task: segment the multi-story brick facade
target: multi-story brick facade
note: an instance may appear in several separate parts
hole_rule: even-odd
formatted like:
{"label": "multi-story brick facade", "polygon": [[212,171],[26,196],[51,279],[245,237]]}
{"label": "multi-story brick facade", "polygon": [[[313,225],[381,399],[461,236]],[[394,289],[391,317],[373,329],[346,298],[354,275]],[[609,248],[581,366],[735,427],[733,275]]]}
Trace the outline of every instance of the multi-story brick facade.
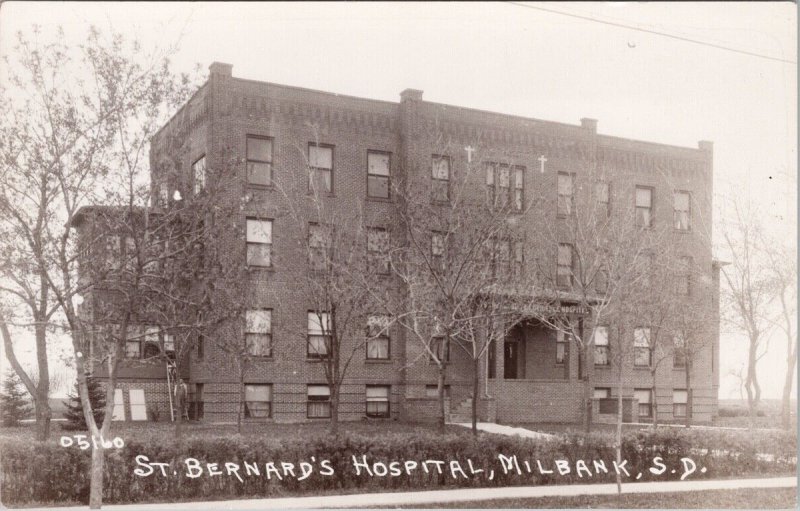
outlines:
{"label": "multi-story brick facade", "polygon": [[[289,181],[308,172],[311,145],[326,148],[315,160],[330,175],[331,193],[326,199],[341,208],[363,208],[375,226],[391,226],[401,202],[367,191],[372,182],[368,174],[369,154],[387,155],[389,180],[401,177],[427,191],[431,186],[431,159],[435,154],[448,157],[453,180],[473,154],[464,147],[481,146],[513,160],[524,180],[524,198],[552,204],[556,197],[558,172],[578,173],[587,168],[604,168],[615,203],[634,203],[637,185],[653,190],[650,208],[656,221],[673,222],[675,191],[689,191],[692,222],[710,232],[712,187],[712,150],[710,142],[700,142],[697,150],[599,135],[596,120],[582,119],[580,125],[568,125],[423,101],[423,91],[403,90],[397,103],[365,99],[232,77],[231,65],[213,63],[208,81],[151,141],[151,185],[154,208],[168,207],[176,191],[185,196],[193,194],[197,162],[202,162],[205,179],[214,179],[214,170],[233,165],[245,184],[227,189],[224,200],[242,204],[239,220],[270,218],[271,268],[249,272],[248,290],[243,297],[254,309],[270,310],[271,353],[256,360],[244,379],[269,404],[269,417],[251,420],[298,421],[313,420],[313,386],[326,382],[321,363],[308,356],[307,345],[294,334],[304,328],[312,305],[293,291],[299,274],[309,271],[307,258],[296,241],[305,234],[291,227],[281,214],[279,192],[289,188]],[[492,370],[482,361],[479,410],[482,419],[506,422],[579,422],[581,415],[582,390],[577,357],[568,355],[557,361],[556,333],[541,326],[522,325],[510,333],[513,350],[500,343],[493,347]],[[436,367],[420,356],[421,347],[406,340],[402,328],[394,325],[389,334],[388,357],[355,359],[341,390],[340,420],[359,420],[367,416],[367,395],[388,405],[389,417],[428,421],[436,416]],[[683,390],[691,390],[694,421],[710,421],[716,410],[719,375],[718,331],[693,363],[692,389],[684,389],[684,370],[664,363],[655,395],[661,421],[680,420]],[[184,376],[195,400],[202,401],[205,421],[232,421],[235,417],[239,387],[230,363],[213,342],[205,342],[202,353],[193,350]],[[712,260],[710,238],[697,228],[675,233],[672,242],[691,258],[713,285],[700,287],[691,300],[714,315],[718,313],[716,266]],[[129,390],[144,389],[145,401],[161,418],[169,416],[164,368],[139,369],[129,360],[120,376],[126,419],[131,419]],[[465,415],[471,391],[470,361],[454,350],[448,371],[449,412]],[[536,245],[536,224],[559,221],[554,207],[532,208],[520,224],[531,247]],[[638,367],[624,367],[623,394],[629,407],[637,389],[650,388],[650,372]],[[594,371],[593,386],[614,396],[616,371],[600,365]],[[270,173],[270,184],[247,178],[248,168]],[[246,244],[242,234],[233,235],[220,243]]]}

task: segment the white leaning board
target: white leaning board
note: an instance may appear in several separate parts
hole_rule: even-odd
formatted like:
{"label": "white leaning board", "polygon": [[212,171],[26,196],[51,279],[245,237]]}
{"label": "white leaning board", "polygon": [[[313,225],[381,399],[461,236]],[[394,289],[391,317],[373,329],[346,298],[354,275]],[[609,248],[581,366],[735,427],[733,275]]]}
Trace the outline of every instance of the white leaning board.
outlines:
{"label": "white leaning board", "polygon": [[112,420],[117,421],[125,421],[124,407],[124,403],[122,389],[115,389],[114,398],[114,405],[112,417]]}
{"label": "white leaning board", "polygon": [[130,416],[133,421],[147,420],[147,413],[144,390],[142,389],[129,389],[130,412]]}

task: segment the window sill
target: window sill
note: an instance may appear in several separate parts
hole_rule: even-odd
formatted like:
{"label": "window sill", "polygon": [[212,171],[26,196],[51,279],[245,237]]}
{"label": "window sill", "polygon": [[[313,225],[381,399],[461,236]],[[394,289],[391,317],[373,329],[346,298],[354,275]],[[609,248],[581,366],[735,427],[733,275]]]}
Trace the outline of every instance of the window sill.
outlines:
{"label": "window sill", "polygon": [[249,189],[258,190],[274,190],[276,185],[272,184],[267,185],[252,183],[247,183],[246,187]]}
{"label": "window sill", "polygon": [[[336,194],[333,192],[329,192],[323,191],[319,193],[320,198],[321,197],[332,198],[336,198]],[[308,191],[306,195],[306,196],[310,198],[314,198],[315,196],[314,192],[312,191]]]}
{"label": "window sill", "polygon": [[253,272],[264,272],[273,273],[276,271],[274,266],[261,266],[247,265],[247,270]]}
{"label": "window sill", "polygon": [[370,364],[392,364],[393,362],[390,358],[388,359],[365,359],[365,363]]}
{"label": "window sill", "polygon": [[330,360],[330,357],[310,357],[306,356],[306,362],[312,363],[316,363],[325,362]]}
{"label": "window sill", "polygon": [[634,370],[645,370],[649,371],[653,368],[650,366],[633,366]]}
{"label": "window sill", "polygon": [[391,197],[385,198],[379,197],[375,197],[367,196],[366,199],[367,202],[386,203],[393,203],[394,201]]}
{"label": "window sill", "polygon": [[596,369],[611,369],[611,364],[595,364],[594,367]]}

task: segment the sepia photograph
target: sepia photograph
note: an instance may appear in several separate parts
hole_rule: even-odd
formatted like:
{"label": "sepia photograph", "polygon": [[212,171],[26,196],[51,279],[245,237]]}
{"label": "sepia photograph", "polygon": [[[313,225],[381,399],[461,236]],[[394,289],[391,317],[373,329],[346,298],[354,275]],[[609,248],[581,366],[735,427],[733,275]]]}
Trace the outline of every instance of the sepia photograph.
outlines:
{"label": "sepia photograph", "polygon": [[476,509],[797,509],[797,189],[797,3],[772,2],[4,2],[0,4],[0,497],[3,508],[49,509],[190,510],[457,508]]}

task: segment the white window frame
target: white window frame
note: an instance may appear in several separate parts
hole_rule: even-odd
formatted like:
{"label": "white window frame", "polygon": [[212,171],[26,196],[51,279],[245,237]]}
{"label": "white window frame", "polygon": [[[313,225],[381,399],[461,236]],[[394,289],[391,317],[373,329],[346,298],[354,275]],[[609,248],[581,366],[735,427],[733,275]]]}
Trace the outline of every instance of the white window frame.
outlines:
{"label": "white window frame", "polygon": [[[246,223],[247,266],[256,267],[272,268],[273,222],[271,219],[248,217]],[[257,257],[266,259],[266,264],[254,264]],[[251,246],[254,251],[261,251],[256,253],[251,257]]]}

